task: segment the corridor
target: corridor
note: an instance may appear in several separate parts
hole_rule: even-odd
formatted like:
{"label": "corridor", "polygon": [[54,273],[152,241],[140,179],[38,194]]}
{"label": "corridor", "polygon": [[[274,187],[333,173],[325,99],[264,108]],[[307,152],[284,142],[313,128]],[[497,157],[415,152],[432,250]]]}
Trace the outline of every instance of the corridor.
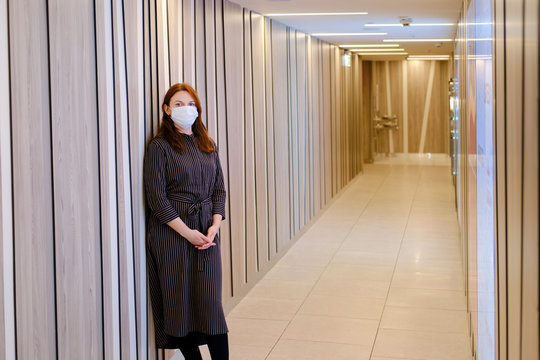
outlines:
{"label": "corridor", "polygon": [[[279,262],[229,314],[231,359],[309,360],[324,359],[362,360],[419,359],[431,360],[446,359],[452,360],[471,359],[467,325],[466,302],[460,256],[457,219],[448,158],[444,155],[419,158],[417,154],[407,157],[379,158],[351,183],[313,224]],[[205,350],[205,360],[210,358]]]}

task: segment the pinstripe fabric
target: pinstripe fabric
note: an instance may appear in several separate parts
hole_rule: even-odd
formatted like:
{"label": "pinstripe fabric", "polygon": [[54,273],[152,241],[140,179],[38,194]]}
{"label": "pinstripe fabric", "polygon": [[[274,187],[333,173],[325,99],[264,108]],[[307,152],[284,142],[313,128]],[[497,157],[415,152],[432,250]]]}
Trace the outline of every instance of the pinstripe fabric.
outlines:
{"label": "pinstripe fabric", "polygon": [[[155,138],[149,143],[144,162],[144,182],[147,201],[150,212],[147,227],[147,251],[149,284],[155,325],[157,348],[177,348],[178,337],[183,337],[192,332],[213,335],[228,332],[221,301],[221,288],[222,280],[219,236],[214,237],[217,245],[204,250],[198,250],[165,223],[179,217],[191,228],[206,234],[208,229],[212,224],[212,214],[220,214],[225,218],[225,199],[226,195],[221,167],[217,151],[210,154],[202,152],[196,144],[194,135],[183,135],[187,151],[180,155],[163,138]],[[204,339],[200,339],[200,343],[204,343]]]}

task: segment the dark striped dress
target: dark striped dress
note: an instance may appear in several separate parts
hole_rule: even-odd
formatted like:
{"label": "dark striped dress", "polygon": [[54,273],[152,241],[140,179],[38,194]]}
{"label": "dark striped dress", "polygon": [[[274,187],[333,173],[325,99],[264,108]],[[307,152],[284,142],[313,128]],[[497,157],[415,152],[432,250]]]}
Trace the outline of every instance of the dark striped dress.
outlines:
{"label": "dark striped dress", "polygon": [[196,229],[206,235],[208,229],[212,224],[212,214],[219,214],[225,217],[225,202],[226,194],[220,161],[217,151],[210,154],[202,152],[196,144],[194,136],[183,134],[186,151],[182,154],[176,152],[164,138],[155,138],[149,143],[144,162],[144,181],[147,203],[150,211],[147,223],[147,254],[148,276],[155,328],[156,344],[157,348],[178,348],[178,342],[189,333],[196,334],[199,344],[205,344],[204,335],[224,334],[228,331],[222,306],[221,291],[222,281],[220,243],[217,234],[214,241],[218,244],[205,250],[198,250],[187,240],[166,224],[178,216],[192,229]]}

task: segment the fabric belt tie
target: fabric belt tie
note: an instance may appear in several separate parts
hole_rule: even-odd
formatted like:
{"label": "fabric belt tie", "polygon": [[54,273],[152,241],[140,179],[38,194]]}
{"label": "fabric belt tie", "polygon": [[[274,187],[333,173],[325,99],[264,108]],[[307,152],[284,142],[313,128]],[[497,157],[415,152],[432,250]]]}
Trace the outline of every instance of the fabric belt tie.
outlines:
{"label": "fabric belt tie", "polygon": [[[212,204],[212,200],[210,196],[200,201],[193,200],[193,197],[176,194],[169,197],[171,200],[181,202],[189,205],[187,212],[190,217],[197,216],[198,224],[200,228],[208,223],[207,215],[204,211],[202,212],[200,211],[203,206],[206,205]],[[208,260],[208,249],[204,250],[197,250],[197,261],[198,271],[204,271],[206,263]]]}

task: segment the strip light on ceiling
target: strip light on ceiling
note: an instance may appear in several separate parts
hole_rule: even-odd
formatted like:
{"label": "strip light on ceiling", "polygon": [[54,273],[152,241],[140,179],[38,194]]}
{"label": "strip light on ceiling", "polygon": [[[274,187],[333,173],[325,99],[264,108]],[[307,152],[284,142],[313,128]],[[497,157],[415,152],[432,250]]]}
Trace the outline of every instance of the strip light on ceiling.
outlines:
{"label": "strip light on ceiling", "polygon": [[367,56],[377,55],[377,56],[381,55],[385,55],[402,56],[407,55],[409,54],[405,52],[395,53],[390,52],[386,52],[374,53],[370,52],[368,53],[362,53],[358,55]]}
{"label": "strip light on ceiling", "polygon": [[449,60],[451,56],[447,55],[410,55],[409,57],[408,55],[408,60],[414,61],[417,60]]}
{"label": "strip light on ceiling", "polygon": [[383,48],[392,47],[399,47],[399,44],[363,44],[361,45],[340,45],[341,48],[366,48],[385,47]]}
{"label": "strip light on ceiling", "polygon": [[406,50],[399,48],[401,49],[352,49],[349,51],[354,52],[382,52],[380,51],[389,52],[401,52]]}
{"label": "strip light on ceiling", "polygon": [[393,42],[397,43],[406,42],[451,42],[455,40],[449,39],[383,39],[383,42]]}
{"label": "strip light on ceiling", "polygon": [[[455,26],[458,24],[448,23],[439,23],[419,24],[412,23],[406,26],[417,27],[428,26],[432,27],[437,26]],[[364,24],[365,27],[402,27],[405,25],[401,24]]]}
{"label": "strip light on ceiling", "polygon": [[297,16],[333,16],[354,15],[366,15],[369,13],[367,12],[338,12],[336,13],[274,13],[266,14],[266,16],[275,17]]}
{"label": "strip light on ceiling", "polygon": [[314,33],[310,35],[317,36],[370,36],[387,35],[387,33],[380,32],[376,33]]}

